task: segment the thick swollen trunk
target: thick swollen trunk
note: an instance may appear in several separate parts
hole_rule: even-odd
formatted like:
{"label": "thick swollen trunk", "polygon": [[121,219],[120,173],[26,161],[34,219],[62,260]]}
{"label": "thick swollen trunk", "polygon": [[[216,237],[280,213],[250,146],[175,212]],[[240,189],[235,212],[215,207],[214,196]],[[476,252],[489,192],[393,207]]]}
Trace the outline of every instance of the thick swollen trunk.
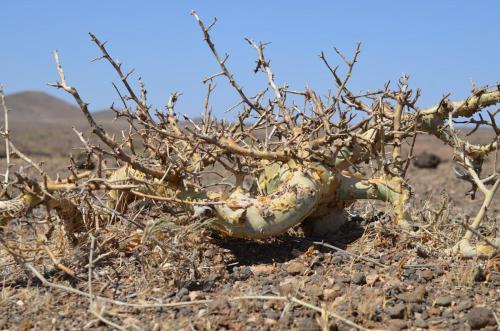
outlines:
{"label": "thick swollen trunk", "polygon": [[[306,218],[310,218],[321,233],[336,230],[345,216],[343,208],[357,199],[376,199],[391,202],[394,207],[395,218],[401,223],[408,218],[405,208],[409,194],[401,179],[394,178],[390,179],[386,178],[360,179],[340,173],[336,170],[317,164],[311,164],[306,167],[289,164],[279,166],[275,164],[266,168],[267,177],[261,178],[261,194],[253,195],[238,188],[232,192],[228,198],[217,198],[213,208],[215,215],[212,224],[212,228],[229,236],[249,238],[261,238],[279,235],[303,222]],[[144,192],[152,194],[158,198],[163,197],[189,201],[204,200],[214,194],[186,191],[179,193],[179,189],[167,188],[162,184],[154,184],[144,188]],[[0,211],[4,220],[20,216],[39,202],[39,198],[32,198],[28,195],[24,195],[14,200],[0,202]],[[64,219],[72,219],[71,223],[75,223],[74,216],[80,220],[81,216],[76,206],[61,198],[61,201],[50,200],[49,205],[60,212],[59,215]],[[116,191],[110,190],[109,195],[110,207],[126,209],[126,205],[130,200],[132,193],[125,191]],[[143,175],[125,170],[117,170],[113,177],[113,181],[128,180],[132,177],[139,179]]]}
{"label": "thick swollen trunk", "polygon": [[346,215],[342,208],[358,199],[375,199],[390,202],[394,208],[394,217],[400,225],[408,226],[409,215],[406,210],[409,192],[400,178],[388,178],[360,179],[339,174],[340,173],[318,166],[305,172],[305,170],[290,171],[288,179],[284,181],[269,195],[253,197],[248,193],[236,190],[224,204],[216,206],[216,217],[213,223],[214,228],[230,236],[250,238],[261,238],[279,235],[308,218],[313,222],[314,232],[321,234],[338,229]]}
{"label": "thick swollen trunk", "polygon": [[333,173],[325,170],[310,169],[309,171],[299,170],[287,173],[288,179],[282,183],[275,191],[265,196],[252,197],[247,193],[237,190],[233,192],[225,204],[215,206],[216,216],[213,226],[217,230],[230,236],[256,239],[278,235],[299,224],[307,217],[312,214],[325,199],[328,193],[335,190],[337,184],[334,180]]}

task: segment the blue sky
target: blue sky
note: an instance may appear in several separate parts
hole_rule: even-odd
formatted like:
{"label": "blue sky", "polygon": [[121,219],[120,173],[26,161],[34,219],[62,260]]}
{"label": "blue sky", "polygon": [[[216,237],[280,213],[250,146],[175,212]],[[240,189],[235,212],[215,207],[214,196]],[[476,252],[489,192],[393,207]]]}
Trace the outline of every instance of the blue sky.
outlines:
{"label": "blue sky", "polygon": [[[266,85],[263,75],[253,75],[255,53],[242,38],[247,37],[271,43],[266,50],[279,83],[287,82],[291,88],[298,89],[308,86],[323,94],[333,87],[331,78],[317,55],[323,50],[334,64],[341,61],[333,53],[333,45],[350,55],[357,41],[362,42],[362,52],[350,86],[355,91],[380,88],[388,80],[395,82],[403,72],[409,73],[411,86],[422,88],[421,106],[436,103],[443,94],[451,93],[454,98],[465,98],[473,83],[480,85],[498,83],[500,76],[500,0],[468,1],[382,1],[147,1],[32,1],[12,0],[3,2],[0,11],[0,80],[7,93],[29,90],[42,90],[70,101],[64,92],[46,86],[57,79],[51,51],[57,47],[69,83],[76,87],[93,109],[103,109],[117,99],[110,83],[117,78],[107,63],[90,61],[100,54],[86,33],[91,31],[108,43],[111,54],[142,77],[149,91],[150,101],[158,107],[164,106],[170,93],[176,91],[184,93],[178,104],[178,111],[194,116],[201,113],[206,88],[201,82],[202,78],[219,71],[216,63],[204,42],[199,28],[189,12],[194,8],[207,24],[215,16],[219,20],[212,34],[219,51],[230,54],[228,65],[250,96]],[[219,115],[237,100],[236,94],[228,88],[225,81],[218,80],[218,92],[214,96],[214,110]]]}

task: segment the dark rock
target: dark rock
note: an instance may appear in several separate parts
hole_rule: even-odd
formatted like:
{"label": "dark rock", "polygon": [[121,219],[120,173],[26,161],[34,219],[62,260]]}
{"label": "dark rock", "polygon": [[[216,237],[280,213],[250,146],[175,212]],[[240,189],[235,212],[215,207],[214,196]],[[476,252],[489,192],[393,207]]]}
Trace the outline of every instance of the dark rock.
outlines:
{"label": "dark rock", "polygon": [[175,283],[178,288],[184,288],[188,290],[189,291],[209,291],[213,288],[214,284],[214,280],[176,280]]}
{"label": "dark rock", "polygon": [[413,164],[418,168],[433,169],[437,167],[441,162],[441,158],[440,157],[436,155],[431,153],[423,152],[423,153],[419,155],[414,159]]}
{"label": "dark rock", "polygon": [[291,254],[295,257],[298,257],[302,255],[304,252],[300,250],[294,248],[291,250]]}
{"label": "dark rock", "polygon": [[366,284],[366,275],[364,273],[360,272],[361,273],[356,273],[352,278],[352,283],[358,285],[362,285]]}
{"label": "dark rock", "polygon": [[239,269],[238,276],[239,280],[246,280],[252,276],[253,274],[250,268],[246,266]]}
{"label": "dark rock", "polygon": [[416,269],[411,268],[409,269],[404,269],[402,273],[402,276],[408,280],[414,281],[418,281],[419,277],[419,276]]}
{"label": "dark rock", "polygon": [[477,282],[482,282],[486,281],[486,276],[483,269],[478,267],[474,275],[474,281]]}
{"label": "dark rock", "polygon": [[481,307],[477,307],[470,310],[466,315],[468,323],[473,330],[481,329],[489,324],[494,325],[495,321],[492,313],[490,309],[485,308]]}
{"label": "dark rock", "polygon": [[414,269],[405,269],[402,273],[402,275],[406,278],[410,278],[415,274],[416,270]]}
{"label": "dark rock", "polygon": [[91,170],[95,169],[95,164],[92,160],[91,155],[86,153],[82,153],[73,158],[75,159],[74,160],[76,168],[80,170]]}
{"label": "dark rock", "polygon": [[381,322],[383,319],[383,310],[381,306],[377,306],[373,312],[371,319],[374,321]]}
{"label": "dark rock", "polygon": [[315,270],[319,267],[321,267],[321,263],[323,259],[322,256],[317,256],[311,261],[310,266],[310,268],[315,269]]}
{"label": "dark rock", "polygon": [[400,319],[404,318],[405,314],[406,306],[403,304],[396,304],[398,305],[387,307],[385,308],[385,312],[392,318]]}
{"label": "dark rock", "polygon": [[435,299],[435,304],[439,306],[447,307],[451,305],[453,298],[449,296],[440,296]]}
{"label": "dark rock", "polygon": [[423,305],[419,304],[412,304],[410,307],[410,311],[413,313],[422,313],[424,308]]}

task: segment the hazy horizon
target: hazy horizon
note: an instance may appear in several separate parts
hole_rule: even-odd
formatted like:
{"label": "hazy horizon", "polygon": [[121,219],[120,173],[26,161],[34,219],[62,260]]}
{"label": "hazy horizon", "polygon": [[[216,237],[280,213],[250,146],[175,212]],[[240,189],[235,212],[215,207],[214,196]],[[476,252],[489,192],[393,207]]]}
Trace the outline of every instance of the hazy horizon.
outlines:
{"label": "hazy horizon", "polygon": [[[90,62],[100,54],[87,35],[90,31],[108,42],[109,52],[129,69],[135,68],[135,78],[140,75],[148,88],[151,103],[160,108],[165,104],[171,92],[178,91],[184,93],[178,104],[178,112],[196,116],[201,113],[206,88],[200,81],[219,70],[190,11],[194,8],[207,24],[216,16],[219,21],[212,31],[212,37],[220,53],[230,55],[228,65],[249,96],[267,86],[263,74],[253,75],[256,56],[254,51],[242,38],[247,37],[271,43],[266,50],[279,84],[288,83],[293,90],[310,86],[323,95],[334,86],[328,72],[317,56],[323,50],[333,64],[342,64],[333,51],[333,45],[350,56],[357,41],[362,42],[362,51],[350,85],[353,91],[381,88],[386,81],[396,82],[403,72],[410,74],[410,87],[422,89],[421,107],[432,105],[449,92],[453,99],[465,98],[474,83],[479,86],[498,83],[500,45],[494,42],[498,38],[500,27],[496,21],[500,7],[499,1],[484,1],[476,3],[465,1],[442,1],[434,3],[396,3],[385,1],[331,2],[327,4],[317,1],[280,3],[259,1],[249,3],[188,1],[175,3],[152,1],[139,5],[132,1],[102,2],[93,0],[84,3],[30,2],[9,2],[3,5],[0,15],[3,48],[7,50],[0,55],[0,82],[8,94],[29,90],[42,91],[71,102],[67,94],[45,85],[58,79],[51,51],[57,47],[69,83],[78,88],[83,98],[96,110],[107,108],[117,97],[111,85],[119,79],[106,62]],[[220,77],[213,104],[215,113],[220,115],[239,98]]]}

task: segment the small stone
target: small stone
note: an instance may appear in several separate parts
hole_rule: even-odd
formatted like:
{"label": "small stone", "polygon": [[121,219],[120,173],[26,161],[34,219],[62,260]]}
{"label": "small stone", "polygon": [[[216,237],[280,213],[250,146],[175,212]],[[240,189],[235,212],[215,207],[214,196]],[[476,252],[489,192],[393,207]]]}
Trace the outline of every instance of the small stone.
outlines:
{"label": "small stone", "polygon": [[420,303],[424,301],[425,300],[425,296],[427,292],[425,286],[420,285],[416,287],[413,291],[404,293],[397,295],[397,297],[407,303]]}
{"label": "small stone", "polygon": [[214,284],[214,280],[176,280],[176,286],[181,289],[185,288],[189,291],[209,291],[213,288]]}
{"label": "small stone", "polygon": [[247,323],[259,323],[260,321],[260,315],[258,314],[252,314],[251,316],[247,317]]}
{"label": "small stone", "polygon": [[281,295],[285,295],[293,294],[296,290],[298,287],[298,281],[292,277],[288,277],[279,283],[279,291]]}
{"label": "small stone", "polygon": [[200,309],[196,314],[197,317],[200,318],[208,315],[208,309]]}
{"label": "small stone", "polygon": [[393,290],[395,292],[402,292],[399,290],[403,287],[403,283],[397,279],[388,279],[384,287],[389,290]]}
{"label": "small stone", "polygon": [[473,306],[472,302],[470,300],[466,300],[461,302],[460,302],[457,307],[457,310],[460,312],[468,310]]}
{"label": "small stone", "polygon": [[418,272],[419,279],[420,278],[426,281],[429,281],[433,279],[434,275],[431,269],[425,269]]}
{"label": "small stone", "polygon": [[349,277],[341,276],[336,278],[335,279],[335,283],[339,284],[343,284],[350,283],[350,281],[351,281]]}
{"label": "small stone", "polygon": [[304,291],[306,295],[313,298],[321,296],[323,293],[323,292],[320,286],[313,284],[306,286]]}
{"label": "small stone", "polygon": [[473,330],[481,329],[489,324],[493,324],[495,322],[492,314],[490,310],[486,308],[481,307],[477,307],[472,309],[466,315],[468,323]]}
{"label": "small stone", "polygon": [[243,267],[239,269],[239,276],[238,274],[240,280],[246,280],[252,276],[253,274],[250,268],[248,267]]}
{"label": "small stone", "polygon": [[315,274],[313,275],[316,275],[320,277],[324,276],[326,272],[326,268],[324,266],[320,265],[321,266],[315,266],[314,269]]}
{"label": "small stone", "polygon": [[222,256],[220,255],[216,255],[213,259],[213,263],[215,264],[219,264],[223,262],[224,260]]}
{"label": "small stone", "polygon": [[320,266],[323,260],[323,256],[322,255],[318,255],[313,258],[313,259],[310,263],[310,267],[314,269]]}
{"label": "small stone", "polygon": [[447,318],[454,318],[454,314],[452,310],[451,309],[447,309],[442,313],[442,317]]}
{"label": "small stone", "polygon": [[411,280],[415,280],[413,279],[416,278],[416,270],[414,269],[404,269],[402,273],[402,276]]}
{"label": "small stone", "polygon": [[395,306],[387,307],[385,308],[385,312],[392,318],[400,319],[404,318],[406,306],[403,304],[396,304]]}
{"label": "small stone", "polygon": [[296,275],[304,273],[307,269],[305,265],[301,263],[297,262],[292,262],[287,266],[286,271],[291,275]]}
{"label": "small stone", "polygon": [[138,328],[141,324],[141,323],[138,319],[128,316],[130,317],[125,318],[122,322],[124,326],[129,327],[131,328],[129,329]]}
{"label": "small stone", "polygon": [[268,265],[262,264],[260,265],[254,265],[250,266],[250,270],[253,274],[257,276],[261,275],[265,275],[270,274],[274,271],[275,267],[272,265]]}
{"label": "small stone", "polygon": [[372,273],[366,276],[366,284],[370,286],[374,285],[376,282],[380,280],[380,278],[378,274],[376,273]]}
{"label": "small stone", "polygon": [[407,322],[403,320],[390,320],[387,324],[388,330],[395,331],[399,331],[407,328]]}
{"label": "small stone", "polygon": [[424,309],[423,305],[417,304],[415,303],[410,306],[410,311],[413,313],[422,313],[423,311],[423,307]]}
{"label": "small stone", "polygon": [[358,285],[362,285],[366,284],[366,277],[364,273],[360,272],[355,274],[352,279],[352,283]]}
{"label": "small stone", "polygon": [[439,306],[446,307],[450,306],[452,302],[452,297],[448,296],[440,296],[435,299],[435,304]]}
{"label": "small stone", "polygon": [[364,270],[362,269],[366,266],[365,265],[364,263],[357,263],[353,265],[353,267],[354,269],[359,271],[362,270]]}
{"label": "small stone", "polygon": [[76,168],[82,170],[91,170],[95,169],[95,164],[92,160],[91,155],[86,153],[79,153],[74,159]]}
{"label": "small stone", "polygon": [[222,298],[217,298],[208,304],[209,311],[210,310],[214,311],[217,310],[223,312],[227,312],[228,309],[230,309],[230,305],[228,301],[226,299]]}
{"label": "small stone", "polygon": [[444,275],[445,271],[444,272],[443,268],[439,267],[437,267],[434,269],[434,273],[436,276],[440,276]]}
{"label": "small stone", "polygon": [[188,296],[189,292],[190,291],[186,288],[184,287],[182,288],[177,292],[176,297],[180,299]]}
{"label": "small stone", "polygon": [[190,291],[188,297],[189,295],[190,300],[193,301],[204,299],[204,293],[201,291]]}
{"label": "small stone", "polygon": [[268,319],[278,320],[280,316],[281,315],[274,310],[272,309],[268,309],[263,313]]}
{"label": "small stone", "polygon": [[419,155],[413,160],[413,164],[418,168],[429,169],[433,169],[437,167],[441,162],[441,158],[438,155],[431,153],[424,152]]}
{"label": "small stone", "polygon": [[440,307],[437,307],[433,306],[435,307],[430,307],[428,311],[428,314],[432,316],[440,316],[441,312],[441,311]]}
{"label": "small stone", "polygon": [[296,321],[297,329],[301,331],[321,331],[321,329],[319,325],[314,318],[304,318]]}
{"label": "small stone", "polygon": [[419,328],[426,328],[428,327],[428,323],[424,320],[420,318],[417,318],[415,321],[415,326]]}
{"label": "small stone", "polygon": [[328,288],[323,291],[323,299],[326,301],[332,301],[336,298],[341,295],[341,292],[338,290],[330,288]]}
{"label": "small stone", "polygon": [[332,264],[339,264],[343,261],[343,257],[338,255],[337,255],[333,257],[331,261]]}

